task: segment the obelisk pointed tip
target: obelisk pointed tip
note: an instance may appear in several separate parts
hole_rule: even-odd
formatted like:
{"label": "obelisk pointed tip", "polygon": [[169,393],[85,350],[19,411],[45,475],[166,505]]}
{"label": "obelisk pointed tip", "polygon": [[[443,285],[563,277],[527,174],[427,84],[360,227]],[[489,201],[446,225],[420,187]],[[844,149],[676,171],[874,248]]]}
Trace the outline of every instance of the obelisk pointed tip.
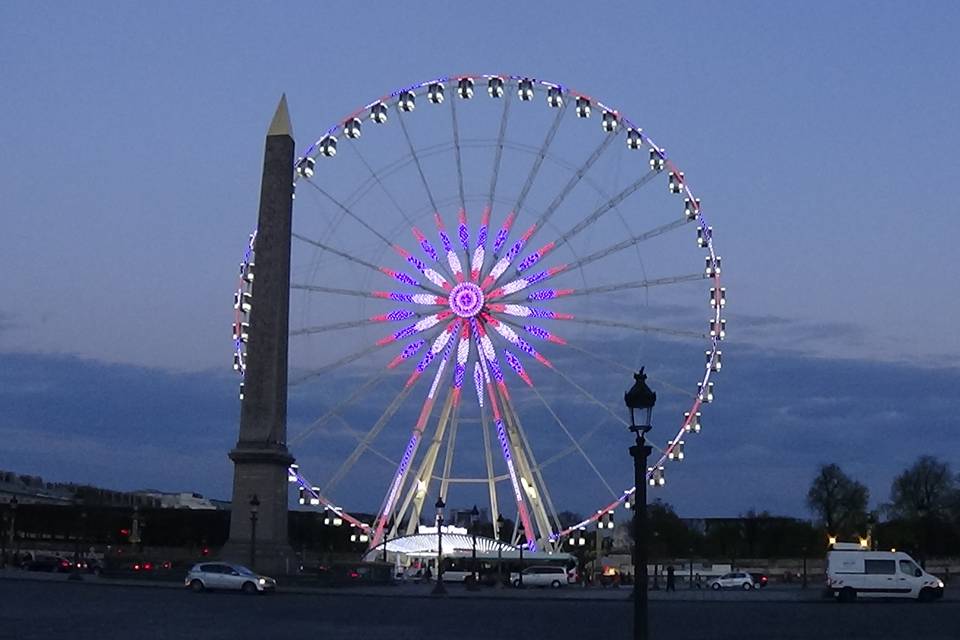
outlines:
{"label": "obelisk pointed tip", "polygon": [[292,130],[287,105],[285,92],[281,97],[270,125],[267,136],[284,135],[292,137]]}

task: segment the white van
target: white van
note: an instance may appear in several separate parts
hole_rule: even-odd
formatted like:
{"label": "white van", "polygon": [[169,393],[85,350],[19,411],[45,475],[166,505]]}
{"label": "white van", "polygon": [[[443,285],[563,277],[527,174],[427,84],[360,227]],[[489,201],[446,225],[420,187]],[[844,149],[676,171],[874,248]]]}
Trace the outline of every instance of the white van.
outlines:
{"label": "white van", "polygon": [[943,597],[944,583],[936,577],[926,572],[906,553],[893,551],[870,551],[855,543],[834,543],[827,555],[827,586],[840,602],[851,602],[858,597],[869,598],[908,598],[930,601]]}

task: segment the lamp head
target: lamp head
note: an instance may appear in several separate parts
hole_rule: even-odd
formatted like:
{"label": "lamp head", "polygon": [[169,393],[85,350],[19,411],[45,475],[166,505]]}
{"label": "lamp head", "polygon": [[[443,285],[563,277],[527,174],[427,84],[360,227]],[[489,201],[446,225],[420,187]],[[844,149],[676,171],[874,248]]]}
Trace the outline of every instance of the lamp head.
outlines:
{"label": "lamp head", "polygon": [[[652,411],[657,399],[656,393],[650,389],[646,382],[645,367],[641,367],[640,371],[634,374],[635,383],[624,395],[625,404],[630,411],[631,421],[630,430],[634,432],[646,432],[650,430],[651,424]],[[640,410],[643,424],[637,425],[635,419],[635,410]]]}

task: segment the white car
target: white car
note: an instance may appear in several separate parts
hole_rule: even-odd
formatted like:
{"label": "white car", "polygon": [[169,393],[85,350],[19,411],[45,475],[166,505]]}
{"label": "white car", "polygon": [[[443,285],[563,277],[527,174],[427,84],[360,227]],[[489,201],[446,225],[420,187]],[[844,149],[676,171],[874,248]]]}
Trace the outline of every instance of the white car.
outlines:
{"label": "white car", "polygon": [[709,582],[709,587],[714,590],[719,590],[725,588],[736,588],[748,591],[753,589],[758,586],[751,574],[746,572],[731,572],[714,579]]}
{"label": "white car", "polygon": [[[522,572],[522,583],[524,587],[533,586],[558,588],[568,583],[568,575],[566,569],[561,566],[530,566]],[[513,572],[511,575],[511,583],[516,587],[520,587],[520,573]]]}
{"label": "white car", "polygon": [[196,592],[207,590],[239,590],[245,593],[256,593],[271,592],[276,589],[276,580],[256,573],[242,565],[218,562],[209,562],[194,565],[187,574],[184,581],[185,586]]}

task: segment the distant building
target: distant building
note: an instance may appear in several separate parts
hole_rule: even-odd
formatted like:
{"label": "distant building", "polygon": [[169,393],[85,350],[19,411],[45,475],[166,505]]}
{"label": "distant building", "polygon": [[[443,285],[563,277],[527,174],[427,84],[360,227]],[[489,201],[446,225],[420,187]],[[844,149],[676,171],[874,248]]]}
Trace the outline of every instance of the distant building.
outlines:
{"label": "distant building", "polygon": [[167,509],[215,510],[221,507],[216,504],[211,500],[198,493],[183,492],[175,493],[170,493],[148,490],[136,492],[136,495],[141,496],[159,501],[159,507]]}
{"label": "distant building", "polygon": [[225,508],[223,501],[213,501],[198,493],[186,492],[173,493],[150,490],[127,492],[71,483],[55,483],[45,482],[41,477],[0,470],[0,504],[7,504],[15,496],[19,504],[79,505],[109,507],[190,509],[195,510],[212,510]]}

